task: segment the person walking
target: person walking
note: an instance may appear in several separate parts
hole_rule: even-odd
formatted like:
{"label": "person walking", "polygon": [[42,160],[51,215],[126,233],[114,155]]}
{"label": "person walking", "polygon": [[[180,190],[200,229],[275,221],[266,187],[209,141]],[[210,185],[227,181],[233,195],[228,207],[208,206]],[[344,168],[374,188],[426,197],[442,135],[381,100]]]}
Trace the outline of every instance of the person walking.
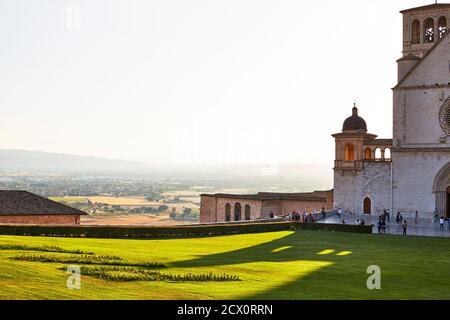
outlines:
{"label": "person walking", "polygon": [[417,226],[418,223],[419,215],[417,210],[415,213],[415,223]]}
{"label": "person walking", "polygon": [[445,221],[443,216],[441,216],[440,221],[440,231],[444,231],[444,221]]}
{"label": "person walking", "polygon": [[340,208],[339,208],[337,213],[339,220],[341,217],[342,213],[342,209]]}
{"label": "person walking", "polygon": [[408,221],[404,220],[402,225],[403,231],[403,235],[406,236],[407,234],[407,226],[408,228],[407,222]]}
{"label": "person walking", "polygon": [[326,212],[325,207],[322,207],[321,212],[323,220],[327,219],[326,218]]}
{"label": "person walking", "polygon": [[382,234],[385,235],[386,233],[386,222],[384,219],[382,222],[382,227],[381,225],[382,229]]}
{"label": "person walking", "polygon": [[378,234],[381,234],[382,226],[382,222],[381,218],[380,218],[377,225],[378,227]]}

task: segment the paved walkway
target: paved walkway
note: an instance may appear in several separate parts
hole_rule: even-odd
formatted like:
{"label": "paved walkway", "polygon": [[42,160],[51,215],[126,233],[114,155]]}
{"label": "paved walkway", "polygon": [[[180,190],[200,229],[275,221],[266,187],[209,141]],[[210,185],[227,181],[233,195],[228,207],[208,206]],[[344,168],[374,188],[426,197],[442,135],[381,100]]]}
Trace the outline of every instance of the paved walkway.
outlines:
{"label": "paved walkway", "polygon": [[[408,226],[407,233],[409,235],[421,236],[438,237],[450,237],[450,233],[449,226],[447,222],[445,224],[445,230],[441,232],[439,223],[432,223],[430,219],[420,219],[416,225],[414,219],[407,219]],[[379,219],[378,215],[345,215],[341,216],[341,219],[338,219],[337,214],[332,216],[328,216],[325,220],[318,222],[321,223],[332,223],[334,224],[342,222],[342,218],[344,218],[347,224],[351,224],[356,225],[357,218],[358,219],[364,218],[366,225],[374,225],[373,229],[373,233],[376,234],[378,233],[378,229],[377,224]],[[403,233],[402,227],[395,222],[395,218],[391,217],[391,221],[387,222],[386,229],[386,234],[400,235],[404,234]]]}

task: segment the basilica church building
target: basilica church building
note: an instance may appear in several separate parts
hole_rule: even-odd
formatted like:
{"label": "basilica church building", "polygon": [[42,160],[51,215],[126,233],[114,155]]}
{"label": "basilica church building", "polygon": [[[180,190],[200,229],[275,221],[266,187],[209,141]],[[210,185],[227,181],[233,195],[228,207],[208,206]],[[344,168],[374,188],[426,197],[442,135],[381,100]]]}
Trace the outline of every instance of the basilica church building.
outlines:
{"label": "basilica church building", "polygon": [[413,214],[418,211],[421,216],[443,215],[450,216],[450,37],[447,32],[447,25],[450,14],[450,4],[434,4],[401,11],[403,18],[403,57],[398,60],[398,83],[393,89],[393,140],[377,139],[376,135],[368,134],[366,122],[358,115],[357,107],[353,109],[352,116],[345,121],[342,132],[334,135],[336,143],[336,159],[334,169],[334,207],[354,212],[377,213],[387,208],[395,213],[400,212],[404,215]]}

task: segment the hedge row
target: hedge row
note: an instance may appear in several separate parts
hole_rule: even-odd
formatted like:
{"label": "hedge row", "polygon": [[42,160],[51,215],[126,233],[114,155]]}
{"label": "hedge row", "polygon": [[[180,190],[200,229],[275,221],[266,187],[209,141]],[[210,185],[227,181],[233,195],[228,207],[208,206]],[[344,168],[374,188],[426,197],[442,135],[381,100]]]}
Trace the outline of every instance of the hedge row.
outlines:
{"label": "hedge row", "polygon": [[270,232],[292,230],[307,230],[348,232],[365,233],[372,233],[372,226],[366,226],[343,225],[329,224],[304,224],[296,222],[275,222],[273,223],[257,223],[225,225],[213,225],[162,227],[137,227],[115,226],[38,226],[32,225],[28,226],[24,225],[17,226],[13,225],[0,225],[0,234],[7,235],[44,236],[67,237],[108,238],[137,238],[141,239],[152,238],[170,238],[187,237],[210,236]]}
{"label": "hedge row", "polygon": [[357,233],[361,233],[372,234],[373,225],[367,225],[363,226],[343,224],[322,224],[318,223],[318,224],[299,223],[298,229],[303,230],[319,231],[330,232],[342,232]]}

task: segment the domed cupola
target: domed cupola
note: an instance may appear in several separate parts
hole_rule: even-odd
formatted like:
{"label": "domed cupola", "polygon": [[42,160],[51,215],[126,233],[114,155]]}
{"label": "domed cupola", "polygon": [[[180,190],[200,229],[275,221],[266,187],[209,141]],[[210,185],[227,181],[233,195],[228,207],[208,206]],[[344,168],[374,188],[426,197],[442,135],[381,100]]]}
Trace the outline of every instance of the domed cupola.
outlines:
{"label": "domed cupola", "polygon": [[352,110],[352,116],[348,118],[344,121],[343,128],[342,132],[358,132],[367,133],[367,127],[366,123],[364,119],[358,116],[358,110],[356,106],[357,105],[355,105]]}

